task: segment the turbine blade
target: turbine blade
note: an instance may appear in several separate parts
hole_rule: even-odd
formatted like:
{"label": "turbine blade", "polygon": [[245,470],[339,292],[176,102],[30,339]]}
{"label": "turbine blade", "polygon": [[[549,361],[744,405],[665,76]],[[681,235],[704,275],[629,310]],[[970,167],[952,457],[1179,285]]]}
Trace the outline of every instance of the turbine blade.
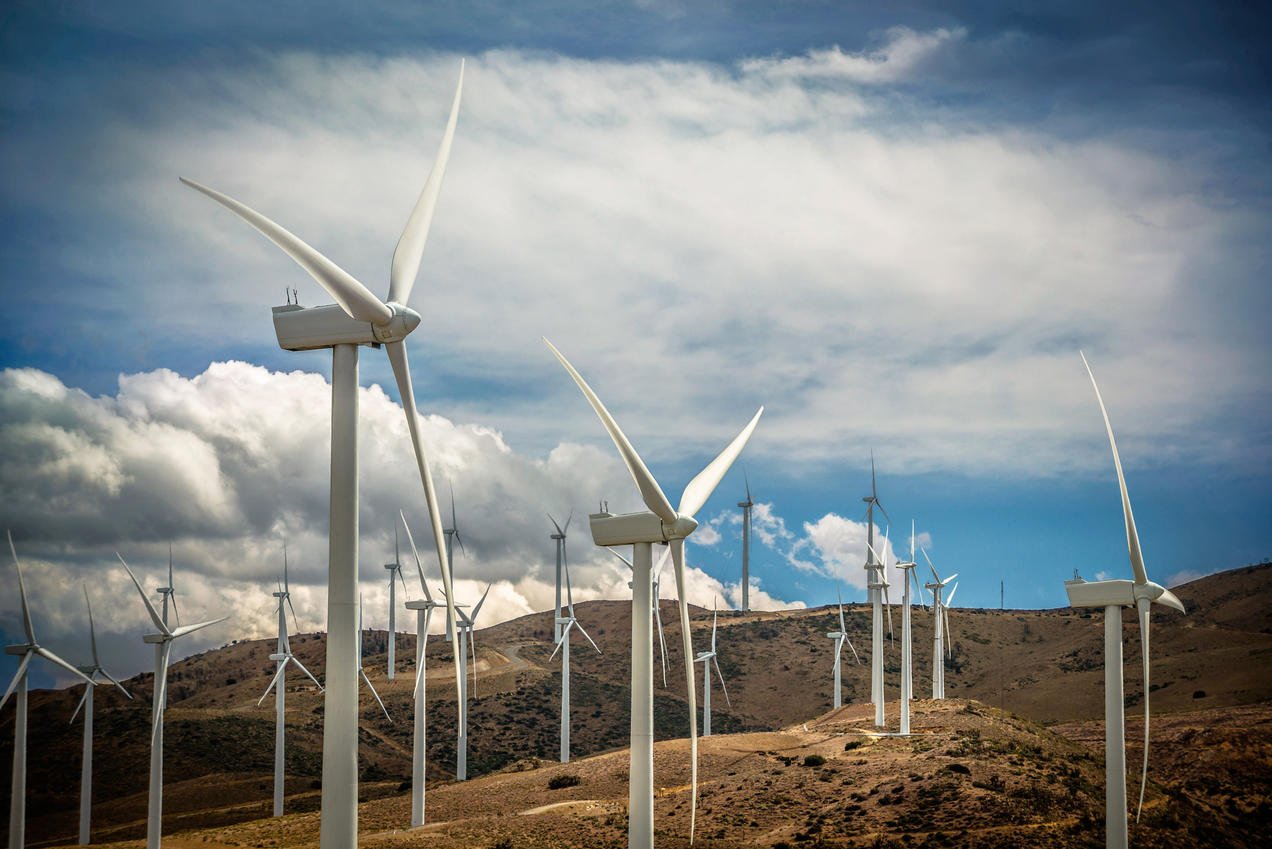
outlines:
{"label": "turbine blade", "polygon": [[667,687],[667,656],[663,625],[661,617],[659,598],[655,597],[654,602],[654,612],[658,633],[660,648],[663,684],[665,690]]}
{"label": "turbine blade", "polygon": [[1134,583],[1143,585],[1148,581],[1137,531],[1130,502],[1122,466],[1113,431],[1099,388],[1092,371],[1084,355],[1080,352],[1097,397],[1108,435],[1116,469],[1124,513],[1124,522],[1126,531],[1129,557],[1134,575]]}
{"label": "turbine blade", "polygon": [[553,660],[568,637],[568,632],[575,624],[574,620],[571,620],[562,631],[560,636],[556,641],[554,650],[550,656],[549,661]]}
{"label": "turbine blade", "polygon": [[417,567],[417,571],[423,592],[427,601],[433,602],[433,598],[426,582],[419,553],[413,540],[413,536],[405,519],[404,513],[400,510],[399,514]]}
{"label": "turbine blade", "polygon": [[402,233],[393,256],[388,301],[406,305],[408,301],[415,282],[443,179],[451,148],[459,110],[463,83],[464,63],[461,58],[460,73],[447,124],[432,168]]}
{"label": "turbine blade", "polygon": [[99,670],[104,676],[122,692],[130,701],[134,698],[129,691],[117,680],[107,672],[104,670]]}
{"label": "turbine blade", "polygon": [[92,658],[94,667],[100,668],[100,664],[95,636],[95,629],[90,600],[87,591],[86,583],[82,588],[86,603],[88,618],[90,626],[90,641]]}
{"label": "turbine blade", "polygon": [[[957,582],[951,588],[949,596],[943,600],[942,606],[947,609],[951,604],[958,587]],[[952,576],[947,581],[957,577],[957,574]]]}
{"label": "turbine blade", "polygon": [[599,654],[603,654],[599,648],[599,647],[586,631],[580,623],[572,619],[572,621],[577,625],[578,629],[585,637],[597,652]]}
{"label": "turbine blade", "polygon": [[838,609],[840,626],[840,632],[846,634],[846,626],[843,612],[842,599],[841,594],[837,588]]}
{"label": "turbine blade", "polygon": [[22,576],[21,568],[16,553],[12,537],[11,531],[7,531],[9,545],[17,573],[24,630],[26,634],[28,642],[32,644],[36,643]]}
{"label": "turbine blade", "polygon": [[160,632],[168,636],[172,636],[172,632],[168,628],[156,610],[129,567],[120,554],[116,552],[117,557],[125,569],[140,594],[146,609],[153,623]]}
{"label": "turbine blade", "polygon": [[11,694],[13,693],[22,677],[26,672],[33,653],[29,651],[24,653],[15,674],[11,680],[4,694],[0,699],[0,708],[2,708]]}
{"label": "turbine blade", "polygon": [[378,325],[386,324],[393,318],[393,312],[361,283],[315,249],[275,222],[229,196],[182,176],[181,182],[211,198],[229,209],[272,241],[317,281],[352,319]]}
{"label": "turbine blade", "polygon": [[177,628],[171,632],[171,637],[176,638],[181,637],[198,630],[227,620],[230,617],[219,617],[219,618]]}
{"label": "turbine blade", "polygon": [[558,534],[564,536],[564,532],[561,527],[559,523],[553,518],[551,514],[546,514],[552,523]]}
{"label": "turbine blade", "polygon": [[418,419],[405,344],[399,341],[385,344],[385,348],[390,360],[401,398],[424,491],[442,578],[446,601],[447,629],[451,636],[458,699],[464,671],[460,664],[459,638],[456,622],[451,566],[446,552],[445,539],[433,481],[419,432]]}
{"label": "turbine blade", "polygon": [[634,568],[631,560],[625,557],[614,549],[607,547],[606,550],[622,562],[629,568]]}
{"label": "turbine blade", "polygon": [[1139,822],[1142,811],[1146,786],[1149,746],[1150,714],[1149,700],[1150,696],[1149,623],[1150,601],[1146,598],[1139,598],[1136,603],[1141,633],[1143,677],[1144,719],[1144,733],[1141,784],[1135,822]]}
{"label": "turbine blade", "polygon": [[857,665],[862,665],[860,658],[850,640],[845,636],[845,641],[854,655],[854,658]]}
{"label": "turbine blade", "polygon": [[287,605],[291,612],[293,620],[294,631],[299,634],[300,630],[297,616],[289,592],[286,595]]}
{"label": "turbine blade", "polygon": [[85,687],[84,693],[78,703],[68,723],[68,724],[72,724],[87,701],[90,690],[95,684],[90,680],[89,684]]}
{"label": "turbine blade", "polygon": [[588,400],[615,444],[638,488],[647,507],[660,518],[669,523],[676,520],[676,513],[655,479],[608,410],[584,379],[553,344],[544,337],[545,343],[569,373]]}
{"label": "turbine blade", "polygon": [[315,685],[319,688],[320,692],[325,692],[325,688],[323,686],[309,670],[305,667],[301,661],[293,656],[288,659],[293,663],[313,681]]}
{"label": "turbine blade", "polygon": [[679,514],[692,517],[704,504],[747,443],[764,411],[762,405],[748,423],[725,449],[686,485],[680,501]]}
{"label": "turbine blade", "polygon": [[574,511],[572,508],[567,518],[566,522],[562,531],[563,536],[565,535],[572,520]]}
{"label": "turbine blade", "polygon": [[1186,613],[1185,607],[1178,597],[1168,590],[1164,590],[1160,596],[1154,600],[1157,603],[1174,608],[1181,613]]}
{"label": "turbine blade", "polygon": [[[173,609],[175,619],[178,625],[180,625],[180,617],[176,601],[175,590],[170,595],[170,599]],[[171,588],[171,581],[169,585]]]}
{"label": "turbine blade", "polygon": [[379,705],[390,723],[394,722],[393,721],[378,693],[364,671],[365,670],[359,669],[359,672],[363,680],[370,689],[376,701]]}
{"label": "turbine blade", "polygon": [[38,655],[47,661],[61,667],[75,676],[91,685],[94,683],[90,677],[86,675],[73,665],[63,659],[49,650],[39,646],[34,647],[34,653]]}
{"label": "turbine blade", "polygon": [[291,658],[289,657],[282,662],[275,674],[271,679],[267,687],[258,701],[257,706],[259,706],[275,686],[285,674],[286,667]]}
{"label": "turbine blade", "polygon": [[154,700],[154,707],[152,715],[152,725],[151,744],[152,750],[162,735],[163,721],[166,708],[167,673],[169,665],[172,643],[171,641],[165,641],[161,646],[160,656],[154,684],[157,691]]}
{"label": "turbine blade", "polygon": [[471,695],[474,699],[477,694],[476,688],[477,678],[477,661],[475,647],[475,628],[470,624],[468,631],[470,647],[470,657],[472,664],[472,690]]}
{"label": "turbine blade", "polygon": [[490,582],[475,607],[469,619],[470,624],[475,625],[475,622],[491,588],[494,582]]}
{"label": "turbine blade", "polygon": [[674,573],[677,586],[683,652],[685,659],[686,680],[691,742],[691,810],[690,843],[693,842],[696,825],[698,754],[697,723],[697,707],[692,644],[686,591],[684,556],[684,538],[670,540],[670,546]]}

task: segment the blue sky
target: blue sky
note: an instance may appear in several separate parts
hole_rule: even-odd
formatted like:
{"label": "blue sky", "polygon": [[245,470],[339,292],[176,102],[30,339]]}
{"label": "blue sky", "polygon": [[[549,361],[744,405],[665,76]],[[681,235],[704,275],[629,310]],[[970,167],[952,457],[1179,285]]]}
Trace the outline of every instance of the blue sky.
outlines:
{"label": "blue sky", "polygon": [[[139,670],[142,610],[111,561],[116,548],[156,579],[173,541],[193,615],[238,611],[214,643],[270,629],[265,581],[276,570],[282,532],[292,540],[302,619],[320,620],[325,549],[326,355],[279,351],[266,310],[293,286],[307,305],[327,300],[307,277],[248,228],[176,182],[187,175],[230,193],[294,230],[379,293],[393,246],[437,145],[461,57],[468,69],[454,152],[413,304],[425,318],[409,344],[439,476],[453,482],[471,559],[456,564],[470,591],[492,579],[491,621],[546,606],[552,550],[542,514],[636,505],[633,488],[593,415],[538,339],[552,337],[606,400],[672,498],[762,403],[768,410],[743,458],[764,520],[751,571],[771,604],[862,598],[861,523],[872,449],[896,539],[913,516],[935,562],[961,575],[960,603],[1016,607],[1060,606],[1068,574],[1128,571],[1112,463],[1078,348],[1090,357],[1118,434],[1151,575],[1162,582],[1272,557],[1269,408],[1269,57],[1267,19],[1246,6],[1061,4],[649,3],[236,4],[10,4],[0,29],[0,217],[6,315],[0,336],[0,519],[15,532],[42,637],[78,657],[78,583],[128,601],[101,618],[108,660]],[[363,579],[373,605],[398,505],[424,530],[395,392],[381,353],[363,352]],[[736,597],[738,468],[699,515],[692,598]],[[625,579],[577,524],[570,545],[581,597],[620,597]],[[0,628],[13,639],[17,604],[6,595]]]}

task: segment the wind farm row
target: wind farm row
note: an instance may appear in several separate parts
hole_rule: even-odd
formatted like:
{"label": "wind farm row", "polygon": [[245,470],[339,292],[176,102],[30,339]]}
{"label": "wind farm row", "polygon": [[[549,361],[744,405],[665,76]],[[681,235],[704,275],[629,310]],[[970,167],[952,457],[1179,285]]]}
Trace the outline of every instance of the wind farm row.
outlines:
{"label": "wind farm row", "polygon": [[[410,827],[426,826],[426,638],[434,611],[442,607],[453,661],[457,706],[455,779],[468,779],[469,701],[476,693],[476,623],[491,587],[469,605],[457,597],[453,568],[456,542],[463,551],[452,494],[451,527],[446,528],[421,434],[405,340],[422,322],[410,303],[456,129],[463,82],[463,66],[435,162],[394,252],[388,294],[383,300],[325,256],[274,221],[226,194],[185,178],[182,182],[225,207],[277,245],[321,285],[337,303],[303,308],[297,298],[272,310],[279,346],[290,351],[332,350],[331,475],[325,666],[321,683],[291,650],[286,613],[292,610],[286,552],[277,592],[276,672],[262,696],[275,695],[274,814],[283,814],[286,779],[286,673],[292,665],[323,693],[320,847],[340,849],[359,845],[359,692],[365,684],[387,722],[397,722],[367,674],[362,655],[363,608],[359,594],[358,361],[361,347],[384,348],[395,376],[427,509],[440,583],[436,595],[404,513],[394,518],[405,535],[419,581],[419,598],[397,601],[398,585],[409,596],[399,551],[385,568],[390,600],[386,680],[397,680],[396,618],[399,607],[417,612]],[[655,845],[655,763],[654,640],[660,643],[664,684],[668,664],[659,603],[662,570],[669,561],[675,586],[688,727],[688,806],[685,836],[691,844],[697,837],[699,729],[695,664],[702,663],[702,737],[712,736],[713,678],[728,706],[732,705],[720,660],[729,645],[718,641],[718,612],[714,612],[708,645],[695,654],[687,594],[686,542],[701,525],[697,516],[742,453],[765,412],[760,406],[732,440],[685,485],[675,506],[594,388],[555,345],[543,341],[588,402],[630,473],[645,510],[617,515],[605,507],[587,516],[592,542],[622,558],[631,571],[630,698],[626,825],[628,847]],[[904,737],[913,734],[915,604],[927,590],[932,618],[931,698],[945,699],[947,658],[952,651],[949,612],[957,587],[916,545],[912,525],[908,560],[888,565],[888,533],[877,547],[875,511],[887,516],[879,497],[872,463],[870,494],[865,497],[868,540],[863,555],[870,612],[870,700],[875,735]],[[1066,585],[1072,607],[1104,609],[1106,616],[1106,846],[1128,845],[1121,618],[1123,607],[1136,608],[1143,645],[1144,746],[1139,806],[1147,786],[1149,729],[1149,609],[1156,602],[1184,612],[1178,597],[1148,579],[1111,423],[1088,365],[1110,443],[1120,489],[1133,580],[1070,581]],[[159,849],[163,831],[164,720],[168,675],[176,640],[224,620],[179,624],[171,563],[158,610],[122,555],[118,558],[139,593],[154,631],[143,638],[155,651],[146,845]],[[3,701],[17,693],[9,846],[24,846],[27,672],[33,657],[55,664],[93,688],[101,664],[78,669],[36,642],[16,547],[10,535],[27,642],[7,649],[23,658]],[[576,630],[596,652],[602,651],[576,613],[566,548],[571,513],[562,525],[550,516],[557,563],[552,652],[561,656],[560,761],[570,761],[570,648]],[[894,634],[892,592],[901,581],[900,690],[896,729],[887,714],[885,654]],[[837,630],[825,634],[834,644],[833,667],[827,670],[835,706],[841,706],[842,650],[846,644],[860,663],[840,603]],[[81,843],[91,838],[91,698],[86,692]],[[751,492],[743,503],[742,609],[748,609]],[[932,580],[920,586],[915,554],[922,552]],[[654,547],[666,548],[657,570]],[[630,560],[617,550],[631,546]]]}

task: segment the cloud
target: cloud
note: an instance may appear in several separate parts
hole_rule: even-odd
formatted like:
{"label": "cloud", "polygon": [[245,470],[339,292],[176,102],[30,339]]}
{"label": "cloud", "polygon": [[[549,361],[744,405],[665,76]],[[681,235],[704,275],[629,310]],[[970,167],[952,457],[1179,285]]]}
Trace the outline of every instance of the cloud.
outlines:
{"label": "cloud", "polygon": [[846,54],[838,45],[825,49],[814,49],[801,56],[747,60],[740,64],[744,72],[772,79],[784,79],[844,81],[865,85],[894,83],[912,76],[937,52],[965,38],[966,30],[941,28],[920,33],[904,25],[888,29],[883,35],[883,43],[873,50]]}
{"label": "cloud", "polygon": [[[864,566],[869,536],[867,523],[847,519],[834,513],[827,513],[815,521],[803,523],[803,535],[788,549],[788,560],[796,569],[840,580],[859,589],[865,589],[868,577]],[[874,547],[890,570],[898,560],[890,540],[885,540],[882,529],[876,526],[874,533]],[[887,572],[885,579],[891,582],[895,576]]]}

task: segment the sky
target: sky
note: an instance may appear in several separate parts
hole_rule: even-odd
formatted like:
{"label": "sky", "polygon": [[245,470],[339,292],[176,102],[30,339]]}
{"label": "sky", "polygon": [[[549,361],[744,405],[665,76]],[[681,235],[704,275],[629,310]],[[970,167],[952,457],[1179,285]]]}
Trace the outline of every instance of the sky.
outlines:
{"label": "sky", "polygon": [[[540,340],[551,338],[604,399],[672,500],[763,404],[766,412],[741,459],[703,509],[689,547],[691,602],[732,608],[740,602],[740,509],[748,483],[754,500],[752,606],[779,608],[864,600],[865,506],[873,454],[882,506],[875,529],[907,556],[911,530],[942,573],[959,572],[959,606],[1061,607],[1064,578],[1130,576],[1116,480],[1097,404],[1078,352],[1090,359],[1116,430],[1151,578],[1167,585],[1272,557],[1272,451],[1268,274],[1272,249],[1268,20],[1250,4],[646,2],[259,4],[12,2],[0,17],[0,287],[0,525],[13,532],[40,642],[78,663],[88,659],[81,585],[92,595],[104,664],[119,676],[147,668],[145,611],[114,556],[119,551],[150,588],[165,583],[170,544],[183,619],[231,618],[188,639],[187,652],[274,632],[271,593],[286,542],[300,628],[317,630],[325,617],[330,355],[279,349],[268,312],[293,287],[306,306],[331,300],[293,262],[224,209],[178,184],[185,175],[234,196],[289,228],[381,295],[395,243],[433,160],[463,59],[466,71],[455,143],[412,303],[424,319],[407,343],[433,471],[460,522],[459,595],[475,597],[493,581],[481,625],[551,607],[554,550],[548,516],[574,515],[567,545],[576,600],[626,597],[627,570],[588,539],[587,512],[640,509],[635,487],[589,406]],[[438,576],[400,401],[382,352],[360,353],[361,569],[368,627],[384,627],[397,510],[406,512],[430,577]],[[0,638],[22,642],[14,566],[5,558]]]}

